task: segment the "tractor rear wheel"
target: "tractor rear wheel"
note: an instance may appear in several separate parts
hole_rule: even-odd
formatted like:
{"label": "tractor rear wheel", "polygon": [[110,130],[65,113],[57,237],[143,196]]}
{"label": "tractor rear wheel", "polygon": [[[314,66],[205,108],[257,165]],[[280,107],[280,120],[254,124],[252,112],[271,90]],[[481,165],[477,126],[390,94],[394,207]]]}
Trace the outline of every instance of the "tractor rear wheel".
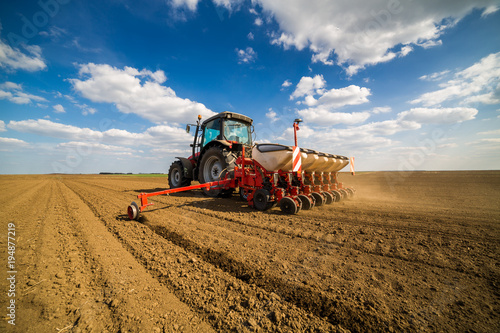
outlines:
{"label": "tractor rear wheel", "polygon": [[188,178],[184,176],[184,168],[181,161],[176,161],[171,164],[169,171],[168,180],[170,188],[177,188],[181,187],[188,186],[191,184],[191,179]]}
{"label": "tractor rear wheel", "polygon": [[[213,146],[204,153],[199,164],[199,174],[198,178],[200,183],[214,182],[224,178],[227,173],[232,173],[234,169],[236,158],[234,153],[219,146]],[[228,189],[224,190],[220,189],[208,189],[203,188],[203,192],[208,196],[213,197],[220,196],[227,196],[233,194],[233,189]]]}

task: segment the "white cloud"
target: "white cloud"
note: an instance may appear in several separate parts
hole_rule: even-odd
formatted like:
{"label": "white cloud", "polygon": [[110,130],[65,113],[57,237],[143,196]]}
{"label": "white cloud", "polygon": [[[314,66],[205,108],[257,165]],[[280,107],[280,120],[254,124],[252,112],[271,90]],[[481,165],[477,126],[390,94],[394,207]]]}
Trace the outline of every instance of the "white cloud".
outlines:
{"label": "white cloud", "polygon": [[405,121],[413,121],[422,124],[453,124],[474,119],[476,114],[478,113],[478,110],[473,108],[458,107],[456,108],[416,108],[399,113],[398,119]]}
{"label": "white cloud", "polygon": [[281,29],[272,33],[272,42],[287,48],[294,47],[300,50],[308,47],[314,54],[312,60],[332,65],[334,58],[338,64],[347,67],[347,74],[354,74],[366,66],[388,61],[398,56],[406,56],[411,50],[412,45],[427,47],[441,44],[440,37],[445,31],[471,12],[474,8],[483,9],[483,15],[497,10],[498,4],[497,0],[416,1],[358,0],[354,2],[349,0],[332,1],[316,0],[254,0],[254,3],[259,4],[267,15],[274,18]]}
{"label": "white cloud", "polygon": [[[321,74],[314,77],[302,77],[295,90],[290,96],[290,101],[300,97],[304,97],[304,101],[298,101],[297,104],[301,104],[309,106],[310,108],[296,111],[298,114],[303,117],[306,121],[325,126],[343,123],[344,124],[354,124],[366,121],[370,116],[370,112],[360,112],[350,113],[336,112],[337,109],[351,105],[357,105],[369,102],[368,97],[371,93],[368,88],[352,85],[343,88],[326,90],[325,88],[326,82]],[[315,99],[315,95],[320,96]]]}
{"label": "white cloud", "polygon": [[495,130],[480,132],[476,134],[483,135],[500,135],[500,129],[496,130]]}
{"label": "white cloud", "polygon": [[28,104],[34,102],[34,101],[39,102],[48,102],[45,98],[27,93],[24,92],[22,86],[18,84],[11,82],[6,82],[0,85],[0,99],[6,99],[16,104]]}
{"label": "white cloud", "polygon": [[496,12],[500,9],[500,6],[498,5],[492,5],[488,7],[483,11],[482,16],[483,17],[487,16]]}
{"label": "white cloud", "polygon": [[0,151],[4,151],[8,150],[13,149],[25,148],[30,146],[29,143],[19,139],[11,138],[0,137]]}
{"label": "white cloud", "polygon": [[278,118],[276,113],[271,107],[267,113],[266,112],[266,117],[272,122],[274,122],[278,120]]}
{"label": "white cloud", "polygon": [[310,109],[300,110],[297,113],[309,122],[317,124],[323,126],[329,126],[337,124],[346,124],[350,125],[360,123],[366,121],[370,116],[370,112],[356,112],[352,113],[336,112],[331,112],[325,109],[319,108],[308,108]]}
{"label": "white cloud", "polygon": [[444,70],[444,71],[433,73],[428,75],[424,75],[419,78],[420,80],[431,81],[438,81],[442,79],[448,74],[450,73],[450,70]]}
{"label": "white cloud", "polygon": [[241,64],[247,64],[255,61],[255,59],[257,56],[256,52],[254,51],[252,47],[247,47],[245,50],[236,48],[236,52],[238,57],[238,63]]}
{"label": "white cloud", "polygon": [[255,19],[254,24],[258,26],[262,26],[263,24],[263,20],[259,17]]}
{"label": "white cloud", "polygon": [[30,119],[19,121],[10,121],[7,127],[10,129],[21,132],[34,134],[47,137],[72,140],[72,141],[100,143],[113,145],[130,146],[136,146],[143,145],[147,146],[170,145],[185,148],[192,142],[192,136],[186,133],[184,129],[168,125],[159,125],[148,128],[145,132],[139,133],[134,133],[118,129],[110,129],[105,131],[101,131],[53,122],[45,119],[40,119],[36,120]]}
{"label": "white cloud", "polygon": [[213,0],[213,1],[217,6],[221,6],[224,7],[230,11],[237,9],[242,4],[243,0]]}
{"label": "white cloud", "polygon": [[64,113],[66,112],[64,108],[61,104],[58,104],[53,106],[53,111],[56,113]]}
{"label": "white cloud", "polygon": [[351,85],[343,88],[336,89],[332,89],[327,91],[322,91],[321,96],[318,100],[311,96],[307,96],[303,104],[310,106],[320,106],[326,108],[338,108],[349,105],[357,105],[369,102],[367,97],[371,94],[370,89],[364,87],[360,87],[355,85]]}
{"label": "white cloud", "polygon": [[75,126],[58,123],[43,119],[34,120],[30,119],[28,120],[14,121],[10,121],[7,127],[10,129],[21,132],[36,134],[42,136],[65,139],[86,140],[100,140],[103,136],[101,132],[86,128],[80,128]]}
{"label": "white cloud", "polygon": [[250,40],[254,40],[254,35],[251,31],[249,34],[248,32],[247,38]]}
{"label": "white cloud", "polygon": [[376,107],[371,110],[372,113],[377,114],[384,113],[388,113],[392,111],[392,108],[389,106],[386,106],[382,107]]}
{"label": "white cloud", "polygon": [[[16,47],[14,48],[7,44],[0,38],[0,68],[9,71],[23,70],[31,72],[42,70],[47,67],[42,57],[42,52],[40,46],[21,44],[23,51]],[[0,24],[0,34],[2,29]]]}
{"label": "white cloud", "polygon": [[102,154],[111,155],[124,155],[133,156],[139,152],[134,149],[126,147],[110,145],[102,144],[103,143],[87,142],[71,141],[69,142],[61,143],[56,146],[56,148],[62,148],[66,149],[71,148],[77,149],[82,152]]}
{"label": "white cloud", "polygon": [[290,97],[290,100],[292,100],[303,96],[316,94],[320,94],[322,90],[326,83],[322,75],[317,75],[313,77],[302,77],[297,85],[295,90]]}
{"label": "white cloud", "polygon": [[186,6],[189,10],[194,11],[196,10],[199,0],[172,0],[172,5],[175,7],[179,7]]}
{"label": "white cloud", "polygon": [[286,88],[292,85],[291,81],[287,80],[285,80],[282,85],[283,88]]}
{"label": "white cloud", "polygon": [[6,123],[2,120],[0,120],[0,132],[2,132],[6,131],[5,124]]}
{"label": "white cloud", "polygon": [[91,115],[96,113],[98,111],[95,108],[89,107],[88,106],[84,104],[83,106],[82,104],[82,110],[83,108],[82,115],[84,115],[85,116],[91,114]]}
{"label": "white cloud", "polygon": [[467,68],[454,74],[453,79],[439,85],[441,89],[423,94],[416,99],[411,101],[412,105],[421,103],[425,106],[434,106],[450,100],[461,99],[463,104],[475,103],[494,104],[500,103],[500,51],[499,53],[491,54],[483,58],[478,62]]}
{"label": "white cloud", "polygon": [[100,65],[90,63],[80,66],[79,75],[81,79],[70,79],[74,89],[84,97],[94,102],[113,103],[122,113],[132,113],[156,123],[169,122],[191,122],[199,114],[206,118],[215,114],[202,104],[176,96],[174,90],[161,84],[167,79],[162,70],[154,72],[147,70],[140,71],[134,68],[128,67],[121,69],[104,64]]}

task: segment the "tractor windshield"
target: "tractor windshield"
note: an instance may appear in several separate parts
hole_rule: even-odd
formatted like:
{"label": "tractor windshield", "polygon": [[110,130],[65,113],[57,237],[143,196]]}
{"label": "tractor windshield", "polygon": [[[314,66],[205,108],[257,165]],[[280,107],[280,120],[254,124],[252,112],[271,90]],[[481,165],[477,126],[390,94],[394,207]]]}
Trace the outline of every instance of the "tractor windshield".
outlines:
{"label": "tractor windshield", "polygon": [[231,141],[235,141],[242,144],[248,145],[252,145],[251,138],[251,132],[250,125],[236,120],[231,119],[227,119],[224,123],[224,135],[227,140]]}

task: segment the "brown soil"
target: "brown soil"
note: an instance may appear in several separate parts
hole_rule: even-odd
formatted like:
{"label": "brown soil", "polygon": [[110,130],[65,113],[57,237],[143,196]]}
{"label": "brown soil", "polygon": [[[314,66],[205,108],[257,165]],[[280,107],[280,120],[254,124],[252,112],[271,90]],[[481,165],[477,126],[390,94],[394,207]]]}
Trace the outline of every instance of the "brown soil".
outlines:
{"label": "brown soil", "polygon": [[361,173],[353,177],[343,173],[340,178],[357,189],[356,198],[302,212],[295,216],[283,215],[277,207],[265,213],[251,209],[236,196],[228,199],[212,199],[197,191],[150,198],[155,205],[146,209],[139,222],[127,220],[126,209],[139,193],[163,189],[167,182],[163,176],[153,178],[97,175],[65,176],[0,176],[2,229],[0,243],[3,267],[7,267],[7,226],[10,222],[16,225],[16,326],[7,323],[7,268],[1,274],[0,301],[4,312],[0,332],[207,332],[213,331],[256,332],[499,332],[500,325],[500,171],[465,172]]}

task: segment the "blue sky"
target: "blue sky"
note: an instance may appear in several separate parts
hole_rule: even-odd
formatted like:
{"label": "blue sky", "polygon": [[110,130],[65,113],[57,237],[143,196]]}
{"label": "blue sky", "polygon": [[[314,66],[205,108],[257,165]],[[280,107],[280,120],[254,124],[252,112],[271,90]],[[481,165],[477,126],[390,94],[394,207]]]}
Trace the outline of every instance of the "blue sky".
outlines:
{"label": "blue sky", "polygon": [[369,0],[189,0],[149,1],[107,0],[95,1],[55,0],[21,1],[0,3],[0,174],[31,173],[166,172],[175,156],[189,156],[190,135],[184,131],[186,123],[193,123],[199,113],[205,118],[221,111],[234,111],[251,117],[255,120],[256,142],[293,143],[292,121],[299,116],[303,120],[298,133],[300,146],[335,154],[356,157],[356,170],[460,170],[500,168],[500,7],[499,0],[455,1]]}

